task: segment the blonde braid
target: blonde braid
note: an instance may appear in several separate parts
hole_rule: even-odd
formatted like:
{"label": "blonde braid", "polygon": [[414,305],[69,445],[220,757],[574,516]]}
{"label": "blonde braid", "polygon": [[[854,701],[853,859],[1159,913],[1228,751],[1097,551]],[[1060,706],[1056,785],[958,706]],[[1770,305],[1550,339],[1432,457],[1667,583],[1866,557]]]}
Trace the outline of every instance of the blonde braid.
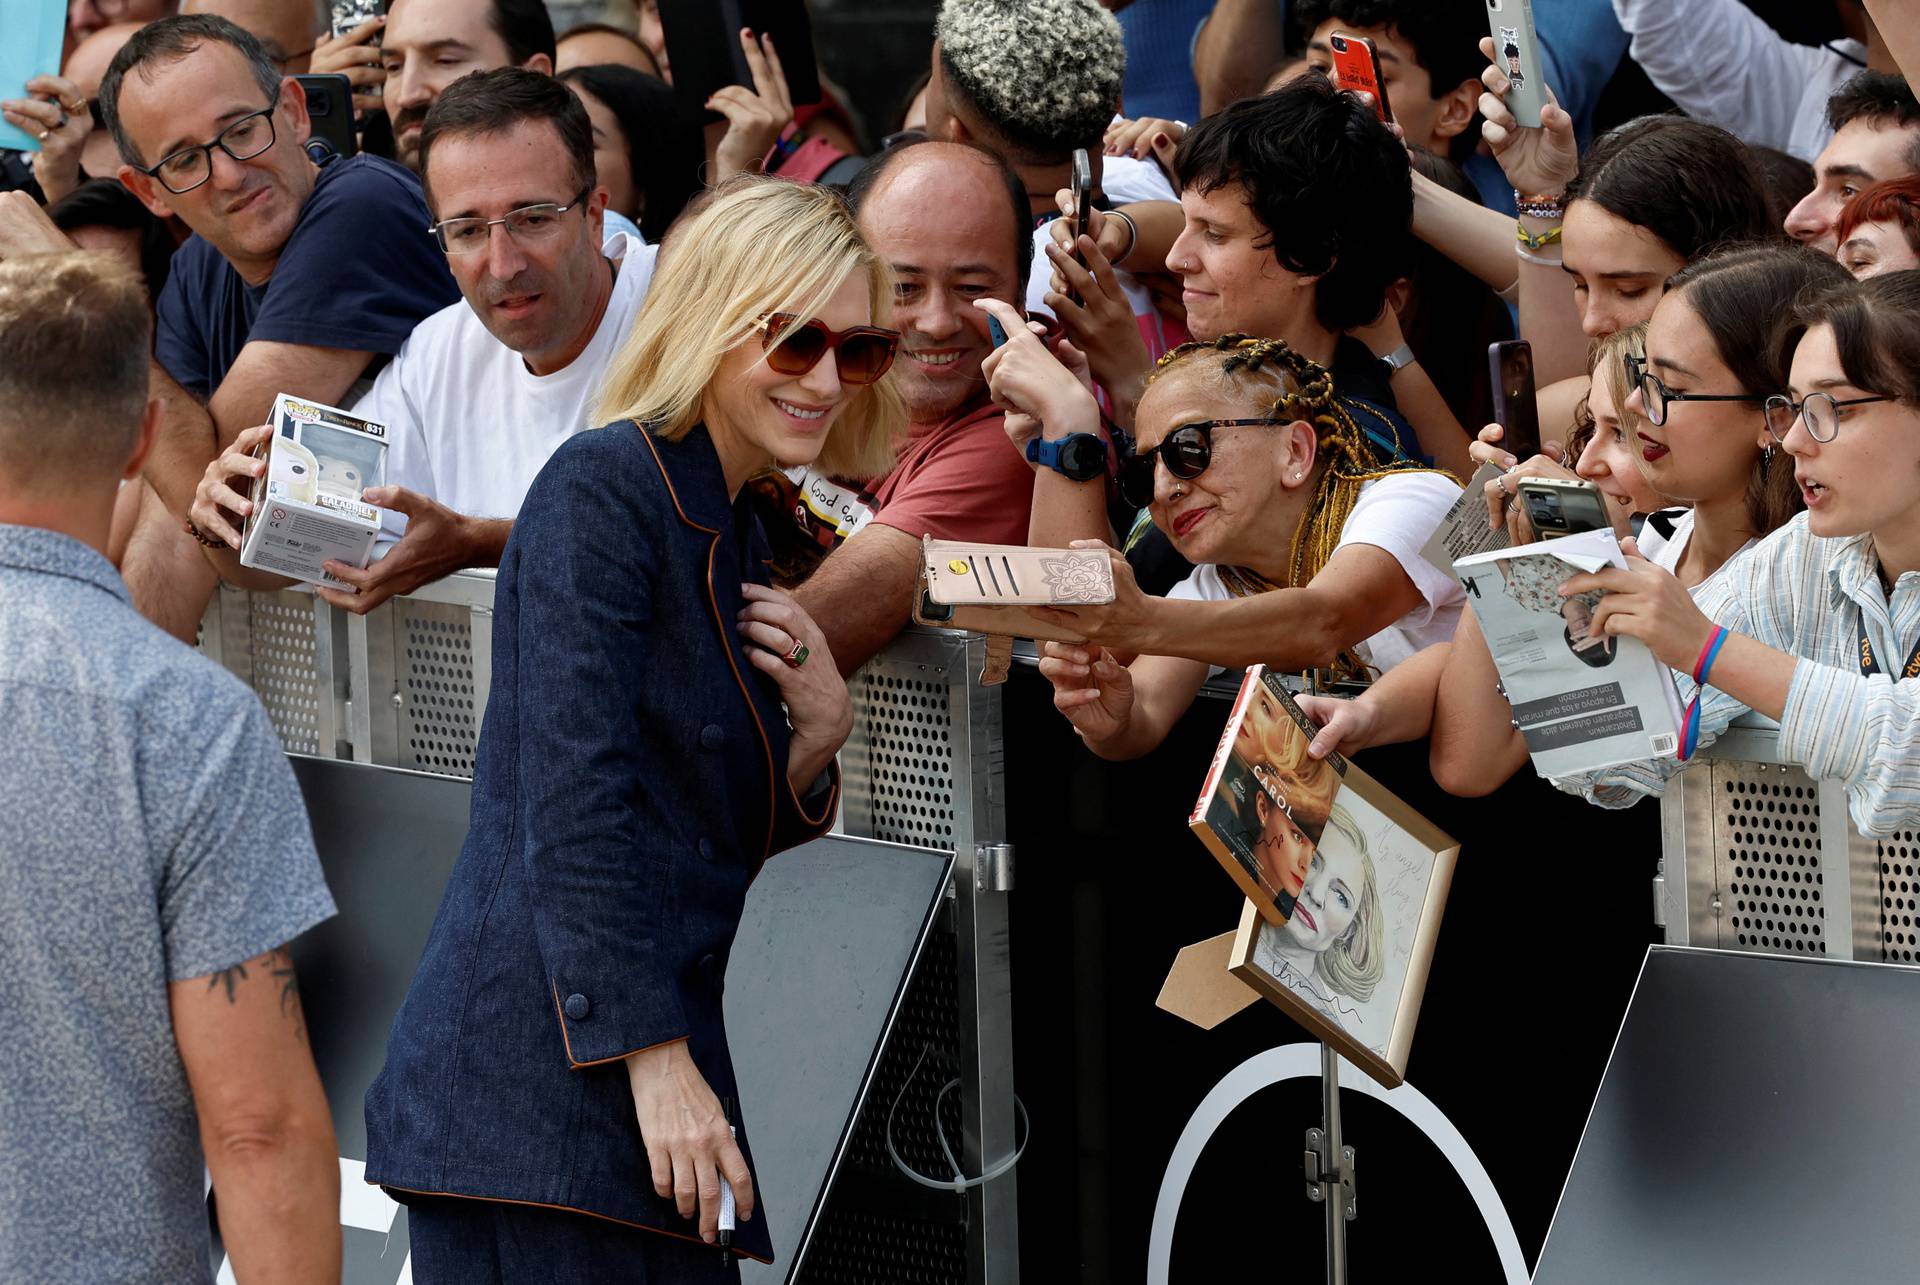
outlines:
{"label": "blonde braid", "polygon": [[[1273,374],[1284,389],[1268,408],[1276,422],[1305,421],[1315,428],[1317,477],[1306,510],[1294,533],[1290,555],[1289,587],[1308,584],[1331,559],[1366,481],[1408,472],[1438,472],[1408,459],[1380,465],[1365,434],[1336,397],[1331,371],[1298,353],[1282,340],[1228,333],[1212,341],[1193,341],[1180,345],[1159,359],[1148,383],[1202,353],[1222,354],[1221,373],[1227,376]],[[1360,677],[1368,668],[1351,649],[1343,651],[1336,665],[1336,678]],[[1265,584],[1255,573],[1237,568],[1242,578]]]}

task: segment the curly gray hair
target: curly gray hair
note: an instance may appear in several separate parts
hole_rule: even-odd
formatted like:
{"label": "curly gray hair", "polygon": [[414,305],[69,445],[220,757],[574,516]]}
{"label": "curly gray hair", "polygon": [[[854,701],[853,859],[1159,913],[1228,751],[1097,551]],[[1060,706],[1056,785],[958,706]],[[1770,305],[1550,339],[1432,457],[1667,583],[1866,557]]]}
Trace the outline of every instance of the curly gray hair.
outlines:
{"label": "curly gray hair", "polygon": [[1119,100],[1127,56],[1119,22],[1094,0],[944,0],[937,22],[944,78],[974,108],[987,126],[1034,161],[1064,160],[1075,147],[1098,147]]}

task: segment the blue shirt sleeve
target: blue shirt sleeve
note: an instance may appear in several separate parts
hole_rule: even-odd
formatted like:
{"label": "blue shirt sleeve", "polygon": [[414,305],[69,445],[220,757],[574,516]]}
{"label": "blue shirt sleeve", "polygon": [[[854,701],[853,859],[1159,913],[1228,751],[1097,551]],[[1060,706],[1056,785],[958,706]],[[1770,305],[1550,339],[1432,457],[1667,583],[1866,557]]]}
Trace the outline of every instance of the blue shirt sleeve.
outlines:
{"label": "blue shirt sleeve", "polygon": [[1591,139],[1595,107],[1626,53],[1629,39],[1613,10],[1610,0],[1534,0],[1533,10],[1547,84],[1574,120],[1576,137],[1583,147]]}
{"label": "blue shirt sleeve", "polygon": [[393,355],[421,320],[460,298],[443,256],[427,229],[431,220],[416,180],[397,164],[364,154],[327,164],[279,260],[247,338]]}

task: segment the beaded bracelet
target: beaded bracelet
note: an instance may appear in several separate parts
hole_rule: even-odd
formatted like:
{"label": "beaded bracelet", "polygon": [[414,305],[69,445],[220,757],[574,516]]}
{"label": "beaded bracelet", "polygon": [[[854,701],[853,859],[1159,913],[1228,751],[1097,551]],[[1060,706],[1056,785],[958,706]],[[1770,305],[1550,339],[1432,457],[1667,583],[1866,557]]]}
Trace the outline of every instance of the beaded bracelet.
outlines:
{"label": "beaded bracelet", "polygon": [[1530,217],[1545,219],[1557,219],[1563,217],[1565,202],[1564,194],[1537,194],[1523,193],[1515,189],[1514,194],[1517,213]]}
{"label": "beaded bracelet", "polygon": [[184,529],[189,536],[204,547],[211,548],[219,548],[226,547],[224,541],[210,537],[199,529],[195,523],[189,519],[184,523]]}

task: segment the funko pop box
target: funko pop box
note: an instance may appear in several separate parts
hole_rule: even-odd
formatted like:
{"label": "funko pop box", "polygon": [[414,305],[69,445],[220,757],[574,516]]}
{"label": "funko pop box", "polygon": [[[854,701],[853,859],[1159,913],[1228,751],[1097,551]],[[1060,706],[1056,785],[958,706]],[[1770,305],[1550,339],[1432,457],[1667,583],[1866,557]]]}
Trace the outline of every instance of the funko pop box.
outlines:
{"label": "funko pop box", "polygon": [[275,431],[266,446],[267,471],[253,481],[253,506],[242,532],[241,565],[331,586],[346,584],[322,569],[328,559],[364,569],[381,528],[382,511],[361,499],[363,489],[384,484],[387,440],[385,427],[331,407],[282,394],[276,397],[269,420]]}

